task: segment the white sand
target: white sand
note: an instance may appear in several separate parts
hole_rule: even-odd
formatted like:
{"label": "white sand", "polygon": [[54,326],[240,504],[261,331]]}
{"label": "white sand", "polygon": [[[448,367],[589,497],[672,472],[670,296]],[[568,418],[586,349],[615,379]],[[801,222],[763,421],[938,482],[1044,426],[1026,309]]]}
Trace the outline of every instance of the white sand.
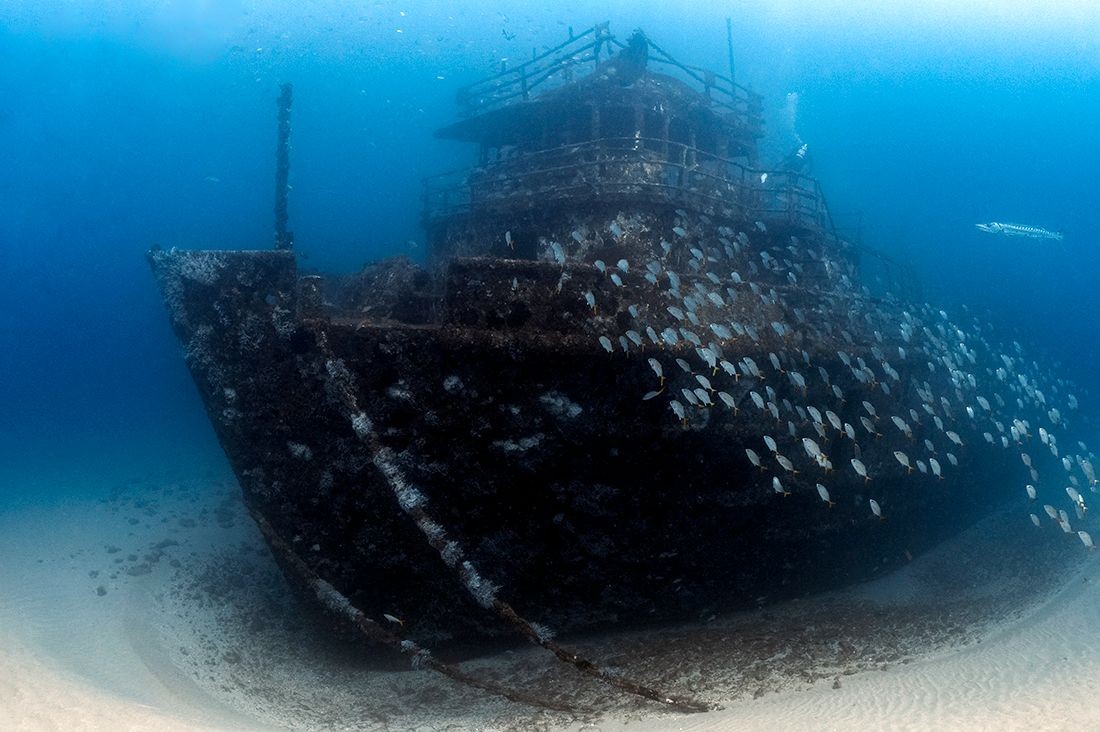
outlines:
{"label": "white sand", "polygon": [[717,712],[671,720],[599,724],[602,730],[742,730],[1031,730],[1100,729],[1100,700],[1095,693],[1100,685],[1100,566],[1091,561],[1084,572],[1029,618],[1000,630],[977,646],[878,672],[872,671],[845,678],[839,690],[824,682],[809,691],[779,694],[737,704]]}
{"label": "white sand", "polygon": [[100,597],[93,591],[101,582],[88,577],[89,567],[103,565],[91,558],[109,539],[121,544],[130,532],[108,516],[100,503],[78,501],[52,507],[23,507],[0,511],[0,670],[0,725],[3,729],[58,730],[240,729],[249,727],[249,722],[206,697],[185,677],[153,661],[157,651],[136,642],[151,583],[113,583],[116,590]]}
{"label": "white sand", "polygon": [[[0,642],[0,722],[6,730],[152,730],[227,729],[229,720],[214,720],[207,714],[198,715],[166,706],[159,708],[113,694],[44,661],[39,653],[29,651],[7,633]],[[137,677],[141,672],[140,666],[134,665],[131,670]]]}
{"label": "white sand", "polygon": [[[47,507],[0,507],[0,730],[268,729],[279,726],[356,728],[383,725],[410,729],[422,712],[427,729],[469,729],[514,727],[524,729],[554,721],[510,705],[491,702],[427,673],[403,673],[349,666],[330,671],[311,657],[295,658],[247,645],[260,639],[217,636],[227,610],[205,600],[186,607],[180,578],[214,546],[236,547],[242,536],[256,538],[247,522],[218,526],[204,515],[195,526],[180,528],[184,507],[196,513],[195,494],[184,491],[141,510],[91,500]],[[776,686],[788,690],[759,696],[741,695],[716,712],[691,716],[654,715],[645,704],[594,722],[600,730],[851,729],[1100,729],[1100,709],[1095,692],[1100,683],[1100,567],[1095,556],[1074,567],[1084,549],[1067,545],[1064,587],[1039,605],[984,636],[981,643],[842,677],[839,690],[829,680]],[[563,673],[536,651],[522,651],[468,666],[511,674],[516,682]],[[905,572],[848,594],[854,598],[919,596],[919,571],[930,564],[919,559]],[[175,541],[146,573],[128,574],[123,570],[143,565],[142,553],[167,536]],[[206,670],[229,647],[241,649],[245,660]],[[227,493],[211,492],[213,506]]]}

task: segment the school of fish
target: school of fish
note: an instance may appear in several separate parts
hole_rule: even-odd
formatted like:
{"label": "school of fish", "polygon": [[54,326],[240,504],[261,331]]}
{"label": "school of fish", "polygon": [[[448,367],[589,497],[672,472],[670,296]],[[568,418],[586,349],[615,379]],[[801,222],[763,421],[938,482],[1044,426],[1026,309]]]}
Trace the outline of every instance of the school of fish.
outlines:
{"label": "school of fish", "polygon": [[[1000,343],[989,324],[967,314],[958,322],[931,305],[903,303],[888,293],[875,296],[854,281],[854,267],[822,244],[806,245],[794,236],[772,237],[762,221],[742,232],[717,224],[704,215],[677,209],[667,233],[648,261],[607,263],[597,260],[591,265],[612,284],[617,296],[605,304],[591,289],[582,295],[601,349],[612,356],[642,354],[653,376],[653,387],[638,398],[667,400],[671,429],[702,430],[726,420],[748,419],[775,427],[756,444],[736,446],[772,493],[785,497],[802,490],[814,491],[825,507],[858,495],[870,520],[886,520],[890,509],[888,493],[874,492],[874,484],[911,480],[944,481],[974,450],[1016,451],[1028,502],[1042,502],[1045,514],[1061,530],[1093,550],[1091,535],[1071,523],[1084,520],[1088,507],[1084,492],[1096,494],[1095,456],[1083,442],[1070,437],[1079,404],[1070,384],[1025,354],[1019,342]],[[606,232],[610,241],[621,240],[641,224],[620,214]],[[544,241],[548,259],[565,265],[561,244]],[[579,245],[606,233],[576,229],[570,239]],[[1041,527],[1040,515],[1030,512],[1030,523]]]}

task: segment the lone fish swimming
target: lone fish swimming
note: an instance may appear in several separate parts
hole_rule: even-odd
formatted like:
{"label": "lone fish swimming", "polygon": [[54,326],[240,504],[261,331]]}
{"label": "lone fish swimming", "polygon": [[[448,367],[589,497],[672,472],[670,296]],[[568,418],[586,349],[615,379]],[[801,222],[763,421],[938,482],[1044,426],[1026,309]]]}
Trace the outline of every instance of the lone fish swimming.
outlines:
{"label": "lone fish swimming", "polygon": [[976,228],[983,232],[1014,237],[1024,237],[1038,239],[1063,240],[1064,234],[1039,227],[1009,223],[992,222],[976,224]]}

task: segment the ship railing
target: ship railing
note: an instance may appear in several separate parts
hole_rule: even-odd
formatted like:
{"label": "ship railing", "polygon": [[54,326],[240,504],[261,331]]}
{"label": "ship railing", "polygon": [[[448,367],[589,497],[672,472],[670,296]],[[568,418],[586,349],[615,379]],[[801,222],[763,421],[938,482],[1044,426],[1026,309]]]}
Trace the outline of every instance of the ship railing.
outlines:
{"label": "ship railing", "polygon": [[858,256],[861,279],[866,282],[872,291],[877,290],[895,294],[911,302],[920,301],[923,297],[921,282],[911,262],[896,254],[888,254],[882,250],[863,244],[854,248]]}
{"label": "ship railing", "polygon": [[863,211],[834,211],[830,209],[836,234],[858,248],[862,245],[864,228]]}
{"label": "ship railing", "polygon": [[575,36],[571,27],[567,41],[540,54],[533,54],[531,59],[511,67],[503,66],[499,73],[460,88],[457,93],[460,115],[469,117],[519,101],[528,99],[538,87],[544,90],[572,82],[577,71],[588,65],[594,68],[600,60],[601,51],[613,40],[607,21],[593,26]]}
{"label": "ship railing", "polygon": [[733,220],[781,225],[794,230],[807,230],[838,239],[820,186],[814,178],[794,172],[762,170],[683,144],[661,139],[629,137],[601,139],[524,154],[484,166],[445,173],[424,179],[424,212],[428,223],[458,215],[483,212],[504,213],[553,204],[583,204],[596,200],[644,200],[698,210]]}
{"label": "ship railing", "polygon": [[[587,67],[593,69],[602,60],[608,59],[612,48],[622,49],[626,46],[611,34],[608,21],[595,25],[575,36],[570,28],[569,38],[561,44],[512,67],[503,67],[498,73],[460,88],[456,96],[460,109],[460,116],[469,117],[531,98],[535,91],[545,91],[572,82]],[[648,38],[648,63],[698,86],[699,91],[720,111],[733,115],[751,135],[759,136],[763,126],[762,97],[724,75],[702,68],[681,63]]]}
{"label": "ship railing", "polygon": [[[745,127],[755,133],[763,132],[763,103],[760,95],[735,82],[729,77],[714,71],[680,62],[648,38],[648,67],[657,69],[689,83],[694,82],[712,105],[740,119]],[[610,43],[620,49],[625,48],[625,44],[612,37]]]}

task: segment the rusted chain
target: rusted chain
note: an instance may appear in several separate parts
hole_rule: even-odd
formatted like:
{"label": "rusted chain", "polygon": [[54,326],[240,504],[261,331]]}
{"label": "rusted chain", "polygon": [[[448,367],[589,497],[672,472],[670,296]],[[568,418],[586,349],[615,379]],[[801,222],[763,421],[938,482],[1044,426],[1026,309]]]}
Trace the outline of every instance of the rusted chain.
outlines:
{"label": "rusted chain", "polygon": [[329,583],[319,577],[281,537],[263,516],[254,513],[255,521],[271,547],[278,552],[285,562],[310,588],[319,600],[327,609],[349,621],[370,641],[392,649],[409,657],[414,668],[426,668],[444,675],[460,683],[524,705],[577,715],[582,714],[581,710],[563,703],[552,701],[510,688],[470,674],[454,666],[438,660],[426,649],[413,641],[401,638],[369,618],[361,611],[353,606],[348,599]]}
{"label": "rusted chain", "polygon": [[682,712],[703,712],[712,709],[710,705],[691,699],[671,695],[616,673],[611,673],[580,654],[553,641],[553,632],[543,626],[525,619],[508,603],[497,597],[498,588],[482,575],[467,557],[459,543],[449,539],[444,528],[429,516],[424,507],[428,499],[405,478],[392,451],[381,444],[371,420],[359,407],[355,392],[352,375],[345,365],[333,355],[324,330],[318,330],[318,345],[326,360],[325,368],[329,384],[342,400],[355,435],[368,451],[375,466],[380,472],[401,508],[412,519],[427,541],[439,554],[444,563],[452,570],[473,599],[484,608],[491,610],[524,637],[554,654],[558,659],[611,686]]}

